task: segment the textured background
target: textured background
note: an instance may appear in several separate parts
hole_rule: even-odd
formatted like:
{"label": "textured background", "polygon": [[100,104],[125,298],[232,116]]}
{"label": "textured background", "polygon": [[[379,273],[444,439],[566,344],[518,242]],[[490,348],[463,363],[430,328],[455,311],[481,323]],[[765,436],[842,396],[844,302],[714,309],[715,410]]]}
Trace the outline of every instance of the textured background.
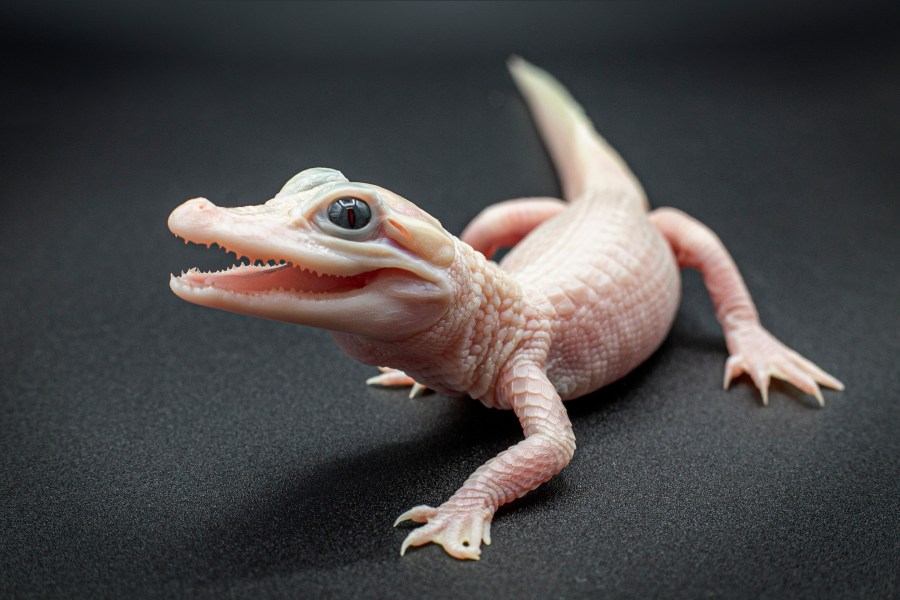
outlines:
{"label": "textured background", "polygon": [[[179,8],[105,2],[89,5],[2,5],[0,113],[0,595],[7,597],[257,597],[383,596],[599,597],[897,597],[900,556],[900,279],[898,273],[900,214],[900,52],[897,11],[885,3],[721,7],[711,4],[468,4],[404,5],[189,4]],[[181,302],[168,291],[168,274],[189,266],[222,267],[224,255],[180,244],[166,230],[166,216],[181,201],[201,194],[224,205],[264,202],[297,170],[331,165],[354,179],[382,184],[420,204],[455,234],[486,204],[517,195],[558,194],[554,172],[502,63],[514,51],[543,66],[564,81],[642,180],[654,204],[679,206],[713,227],[733,251],[769,329],[848,384],[845,393],[826,393],[826,409],[780,385],[765,409],[747,380],[721,391],[724,344],[698,275],[686,274],[683,306],[666,345],[626,380],[569,405],[580,449],[564,474],[496,515],[491,545],[479,563],[457,563],[434,545],[397,557],[406,529],[391,529],[393,518],[416,503],[440,503],[481,463],[520,438],[514,417],[465,399],[421,398],[362,385],[373,370],[343,358],[326,333],[207,310]]]}

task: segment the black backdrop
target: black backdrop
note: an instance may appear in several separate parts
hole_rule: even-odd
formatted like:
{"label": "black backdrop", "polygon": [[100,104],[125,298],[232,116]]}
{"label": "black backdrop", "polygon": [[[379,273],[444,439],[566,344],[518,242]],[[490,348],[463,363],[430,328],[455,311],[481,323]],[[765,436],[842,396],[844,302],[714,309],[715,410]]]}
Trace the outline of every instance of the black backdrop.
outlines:
{"label": "black backdrop", "polygon": [[[105,2],[85,6],[23,5],[0,7],[2,42],[0,228],[0,596],[233,596],[750,597],[889,597],[897,594],[900,529],[898,205],[900,138],[897,14],[888,4],[740,5],[726,9],[710,4],[188,4],[179,8]],[[514,417],[465,399],[421,398],[362,385],[373,370],[343,358],[326,333],[202,309],[179,301],[166,288],[169,271],[224,265],[224,256],[174,241],[164,225],[172,207],[199,194],[225,205],[263,202],[293,174],[312,165],[339,168],[352,179],[382,184],[415,201],[456,233],[485,205],[508,197],[559,193],[553,170],[503,65],[513,51],[545,67],[564,81],[643,181],[653,204],[679,206],[713,227],[732,250],[767,325],[782,339],[845,381],[847,392],[826,394],[826,409],[778,384],[766,409],[747,380],[721,391],[724,344],[698,275],[686,274],[682,307],[670,339],[648,362],[625,380],[569,405],[579,447],[574,462],[552,482],[496,515],[491,545],[479,563],[456,562],[434,545],[397,556],[406,529],[391,529],[393,518],[416,503],[440,503],[474,468],[521,436]]]}

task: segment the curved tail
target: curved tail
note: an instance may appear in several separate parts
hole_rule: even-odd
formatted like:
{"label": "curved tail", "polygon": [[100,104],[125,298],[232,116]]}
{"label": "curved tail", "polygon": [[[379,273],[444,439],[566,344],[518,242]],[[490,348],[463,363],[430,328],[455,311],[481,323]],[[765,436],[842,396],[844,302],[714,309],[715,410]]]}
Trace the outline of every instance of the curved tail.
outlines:
{"label": "curved tail", "polygon": [[565,199],[573,202],[587,197],[596,196],[598,192],[624,192],[646,205],[646,195],[642,187],[619,154],[599,135],[582,108],[562,85],[548,73],[517,56],[512,56],[508,62],[508,67],[519,89],[529,106],[540,133],[551,155],[560,179]]}

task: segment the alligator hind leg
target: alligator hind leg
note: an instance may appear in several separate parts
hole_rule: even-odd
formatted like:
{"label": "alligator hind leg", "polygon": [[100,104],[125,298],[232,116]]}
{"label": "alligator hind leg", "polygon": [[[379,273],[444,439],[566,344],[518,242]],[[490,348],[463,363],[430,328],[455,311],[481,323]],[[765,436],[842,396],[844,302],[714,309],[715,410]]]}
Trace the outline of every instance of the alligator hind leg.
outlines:
{"label": "alligator hind leg", "polygon": [[767,404],[770,378],[774,377],[787,381],[814,398],[823,406],[824,401],[819,385],[839,390],[844,390],[843,383],[783,344],[761,326],[756,308],[735,263],[717,236],[703,224],[682,212],[672,208],[662,208],[652,212],[649,217],[670,244],[680,267],[697,269],[701,272],[715,308],[718,319],[723,328],[730,356],[725,366],[724,387],[728,388],[733,378],[747,372],[761,393],[763,404]]}

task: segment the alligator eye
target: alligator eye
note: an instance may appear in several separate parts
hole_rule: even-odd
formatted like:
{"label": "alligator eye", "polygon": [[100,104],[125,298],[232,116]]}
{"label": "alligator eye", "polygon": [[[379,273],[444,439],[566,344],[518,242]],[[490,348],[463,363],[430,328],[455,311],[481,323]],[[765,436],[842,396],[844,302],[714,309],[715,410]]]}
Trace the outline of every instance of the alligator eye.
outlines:
{"label": "alligator eye", "polygon": [[339,198],[333,201],[328,210],[328,216],[330,221],[340,227],[347,229],[362,229],[368,224],[371,218],[371,210],[365,202],[357,198],[347,196]]}

